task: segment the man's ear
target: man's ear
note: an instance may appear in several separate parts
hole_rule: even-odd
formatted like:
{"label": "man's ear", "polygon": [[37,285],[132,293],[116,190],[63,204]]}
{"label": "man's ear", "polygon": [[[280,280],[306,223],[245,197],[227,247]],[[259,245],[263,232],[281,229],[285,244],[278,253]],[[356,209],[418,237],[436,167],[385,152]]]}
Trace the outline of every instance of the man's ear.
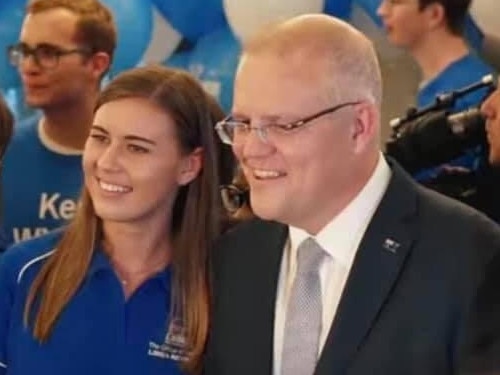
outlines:
{"label": "man's ear", "polygon": [[354,146],[354,150],[356,153],[360,153],[364,151],[368,145],[372,143],[377,137],[379,126],[379,112],[373,104],[367,103],[361,103],[355,106],[354,122],[351,135]]}
{"label": "man's ear", "polygon": [[422,11],[426,14],[427,26],[432,29],[438,28],[442,26],[446,26],[446,14],[443,5],[437,2],[428,4]]}
{"label": "man's ear", "polygon": [[199,174],[202,168],[203,164],[203,151],[201,147],[196,148],[196,149],[186,156],[185,156],[178,173],[177,181],[179,185],[187,185],[196,178]]}
{"label": "man's ear", "polygon": [[90,57],[88,62],[92,71],[92,75],[96,80],[100,80],[106,71],[110,68],[111,59],[108,53],[102,52],[97,52]]}

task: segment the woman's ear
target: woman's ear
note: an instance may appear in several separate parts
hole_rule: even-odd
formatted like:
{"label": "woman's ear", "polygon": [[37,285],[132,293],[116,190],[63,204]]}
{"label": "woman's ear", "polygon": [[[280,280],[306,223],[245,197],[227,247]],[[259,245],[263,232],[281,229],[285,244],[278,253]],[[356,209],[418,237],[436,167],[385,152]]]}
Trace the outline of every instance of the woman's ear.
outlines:
{"label": "woman's ear", "polygon": [[184,158],[179,171],[177,180],[179,185],[187,185],[196,178],[199,174],[202,168],[203,164],[203,151],[201,147],[198,147]]}

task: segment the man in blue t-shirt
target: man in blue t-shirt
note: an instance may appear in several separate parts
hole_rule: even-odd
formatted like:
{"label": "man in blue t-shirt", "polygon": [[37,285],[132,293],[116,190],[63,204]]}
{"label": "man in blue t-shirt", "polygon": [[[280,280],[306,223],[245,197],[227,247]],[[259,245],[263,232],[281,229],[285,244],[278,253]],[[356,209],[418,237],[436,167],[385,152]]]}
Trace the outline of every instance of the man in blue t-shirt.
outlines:
{"label": "man in blue t-shirt", "polygon": [[[408,51],[414,58],[421,70],[422,78],[417,97],[417,106],[422,107],[433,103],[437,95],[464,87],[479,80],[484,76],[491,73],[492,69],[470,50],[463,33],[464,23],[472,0],[382,0],[377,12],[384,24],[388,38],[391,43]],[[484,98],[484,92],[470,94],[456,103],[455,110],[460,110],[476,104]]]}
{"label": "man in blue t-shirt", "polygon": [[92,120],[94,103],[98,94],[101,79],[110,67],[116,43],[116,30],[111,12],[97,0],[82,2],[70,2],[63,0],[39,0],[29,3],[18,41],[8,49],[9,60],[18,68],[27,104],[40,110],[39,114],[16,125],[15,133],[4,160],[2,181],[3,187],[3,224],[8,243],[16,242],[39,235],[62,225],[73,216],[82,181],[81,154]]}
{"label": "man in blue t-shirt", "polygon": [[[460,89],[477,82],[484,76],[492,73],[492,69],[470,49],[463,34],[463,28],[471,0],[382,0],[377,12],[381,16],[390,42],[408,51],[416,61],[421,70],[422,80],[417,93],[417,107],[422,108],[434,103],[438,95]],[[414,175],[415,179],[446,194],[461,198],[463,189],[454,185],[468,185],[470,181],[474,181],[486,163],[486,154],[484,145],[479,144],[475,147],[463,151],[463,155],[435,167],[418,171]],[[458,99],[450,110],[456,112],[479,105],[488,93],[484,90],[477,90]]]}

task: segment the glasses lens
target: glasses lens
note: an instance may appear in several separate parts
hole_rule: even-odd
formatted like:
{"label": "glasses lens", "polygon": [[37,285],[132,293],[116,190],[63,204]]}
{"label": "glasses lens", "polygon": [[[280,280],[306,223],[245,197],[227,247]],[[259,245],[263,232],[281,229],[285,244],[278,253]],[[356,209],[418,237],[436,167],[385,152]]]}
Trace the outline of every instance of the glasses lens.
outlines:
{"label": "glasses lens", "polygon": [[8,55],[9,61],[12,65],[17,67],[20,63],[21,60],[23,56],[23,52],[21,48],[22,47],[15,45],[17,46],[12,46],[8,48]]}
{"label": "glasses lens", "polygon": [[60,51],[56,48],[47,46],[48,47],[40,47],[35,50],[36,58],[37,61],[42,68],[49,68],[47,69],[53,68],[57,65]]}
{"label": "glasses lens", "polygon": [[235,213],[238,209],[242,207],[243,201],[242,196],[243,192],[241,192],[238,188],[233,185],[225,185],[220,188],[222,201],[225,208],[229,213]]}

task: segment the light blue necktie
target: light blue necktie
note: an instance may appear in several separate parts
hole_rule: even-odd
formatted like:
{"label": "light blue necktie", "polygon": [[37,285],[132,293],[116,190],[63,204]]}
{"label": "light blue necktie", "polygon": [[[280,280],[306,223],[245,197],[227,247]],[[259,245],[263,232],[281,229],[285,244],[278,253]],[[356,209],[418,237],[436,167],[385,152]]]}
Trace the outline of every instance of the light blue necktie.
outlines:
{"label": "light blue necktie", "polygon": [[319,274],[319,268],[326,254],[325,252],[313,238],[308,238],[298,247],[297,256],[297,270],[287,306],[281,364],[281,375],[313,375],[318,358],[318,347],[322,324],[322,309],[321,286]]}

